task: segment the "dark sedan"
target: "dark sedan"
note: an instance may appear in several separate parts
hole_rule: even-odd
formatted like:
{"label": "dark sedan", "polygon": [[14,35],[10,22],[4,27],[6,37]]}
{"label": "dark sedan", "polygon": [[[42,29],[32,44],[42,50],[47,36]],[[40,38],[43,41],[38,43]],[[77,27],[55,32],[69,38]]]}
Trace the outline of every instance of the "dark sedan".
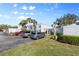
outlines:
{"label": "dark sedan", "polygon": [[44,38],[45,37],[45,33],[39,32],[32,32],[30,37],[33,39],[37,39]]}

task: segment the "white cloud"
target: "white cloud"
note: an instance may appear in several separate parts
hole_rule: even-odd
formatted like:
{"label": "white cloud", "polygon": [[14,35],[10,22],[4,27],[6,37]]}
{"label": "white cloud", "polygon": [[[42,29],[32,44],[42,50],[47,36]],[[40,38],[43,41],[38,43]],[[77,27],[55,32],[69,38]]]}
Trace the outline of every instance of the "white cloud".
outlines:
{"label": "white cloud", "polygon": [[23,10],[33,10],[37,7],[34,6],[31,6],[27,7],[25,5],[20,8]]}
{"label": "white cloud", "polygon": [[23,10],[27,10],[27,7],[25,6],[22,7]]}
{"label": "white cloud", "polygon": [[29,10],[33,10],[37,7],[34,6],[31,6],[30,5]]}
{"label": "white cloud", "polygon": [[24,20],[28,18],[28,16],[20,16],[16,18],[19,20]]}
{"label": "white cloud", "polygon": [[34,15],[34,13],[30,13],[30,15]]}
{"label": "white cloud", "polygon": [[18,11],[14,11],[13,14],[16,14],[14,15],[18,14]]}
{"label": "white cloud", "polygon": [[19,5],[17,4],[12,5],[15,7],[16,7]]}

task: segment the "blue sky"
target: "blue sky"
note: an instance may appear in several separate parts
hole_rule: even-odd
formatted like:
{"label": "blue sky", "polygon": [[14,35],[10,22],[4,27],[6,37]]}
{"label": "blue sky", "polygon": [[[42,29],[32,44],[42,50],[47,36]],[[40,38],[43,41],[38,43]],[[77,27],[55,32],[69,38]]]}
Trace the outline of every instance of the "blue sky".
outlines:
{"label": "blue sky", "polygon": [[64,4],[60,3],[62,4],[58,3],[0,3],[0,24],[7,24],[14,25],[18,25],[19,22],[23,19],[30,17],[37,20],[39,22],[37,23],[50,24],[51,25],[56,19],[64,15],[65,14],[70,13],[74,13],[78,15],[79,15],[79,4],[75,3],[62,3]]}

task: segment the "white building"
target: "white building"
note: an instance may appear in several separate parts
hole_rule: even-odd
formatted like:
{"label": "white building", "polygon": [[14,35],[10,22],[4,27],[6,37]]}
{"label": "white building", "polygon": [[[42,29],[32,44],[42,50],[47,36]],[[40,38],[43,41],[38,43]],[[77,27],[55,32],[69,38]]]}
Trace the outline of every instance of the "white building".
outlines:
{"label": "white building", "polygon": [[17,27],[19,28],[12,28],[4,29],[3,32],[7,33],[11,33],[20,32],[21,30],[21,28]]}
{"label": "white building", "polygon": [[63,30],[60,30],[63,35],[68,35],[75,36],[79,36],[79,21],[75,21],[77,22],[74,24],[69,25],[65,26],[62,27],[64,28],[60,28]]}
{"label": "white building", "polygon": [[29,23],[24,26],[28,29],[26,30],[34,31],[34,24],[33,23]]}
{"label": "white building", "polygon": [[33,23],[29,23],[24,26],[28,29],[27,30],[35,31],[36,30],[38,32],[45,32],[49,33],[51,29],[52,30],[53,29],[51,25],[39,24],[34,25]]}
{"label": "white building", "polygon": [[[47,32],[48,35],[52,30],[53,29],[51,25],[39,24],[39,29],[38,27],[36,28],[40,30],[39,31],[43,32]],[[38,26],[38,25],[37,24],[37,26]]]}
{"label": "white building", "polygon": [[14,28],[8,28],[8,32],[11,33],[20,32],[21,30],[22,29]]}
{"label": "white building", "polygon": [[70,35],[79,36],[79,25],[73,24],[72,25],[64,26],[63,29],[63,35]]}

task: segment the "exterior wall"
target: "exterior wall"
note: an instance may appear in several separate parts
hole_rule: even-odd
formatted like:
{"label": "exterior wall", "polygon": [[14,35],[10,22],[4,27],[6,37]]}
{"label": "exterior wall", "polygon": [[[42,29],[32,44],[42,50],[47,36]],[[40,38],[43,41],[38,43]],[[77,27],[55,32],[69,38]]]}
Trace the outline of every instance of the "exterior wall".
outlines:
{"label": "exterior wall", "polygon": [[21,31],[21,29],[15,28],[9,28],[8,31],[8,33],[14,33],[20,31]]}
{"label": "exterior wall", "polygon": [[36,31],[41,32],[46,32],[47,30],[47,32],[51,29],[52,29],[51,25],[39,24],[36,25],[36,27],[35,29],[34,24],[33,23],[30,23],[26,24],[27,31],[28,30],[34,31],[36,29]]}
{"label": "exterior wall", "polygon": [[49,33],[54,30],[53,29],[51,26],[51,25],[39,24],[37,24],[36,29],[38,32],[47,32],[47,34],[51,34]]}
{"label": "exterior wall", "polygon": [[46,32],[47,29],[45,28],[48,26],[44,25],[41,25],[41,32]]}
{"label": "exterior wall", "polygon": [[62,27],[60,28],[56,28],[56,33],[64,34],[63,33],[63,28]]}
{"label": "exterior wall", "polygon": [[38,32],[41,32],[41,25],[39,24],[37,24],[36,29]]}
{"label": "exterior wall", "polygon": [[53,29],[51,26],[52,25],[41,25],[41,32],[47,32],[47,34],[50,34]]}
{"label": "exterior wall", "polygon": [[79,36],[79,25],[72,25],[68,26],[64,26],[63,29],[63,35],[70,35],[75,36]]}
{"label": "exterior wall", "polygon": [[27,30],[29,30],[34,31],[34,27],[33,23],[28,23],[27,25],[26,23]]}

